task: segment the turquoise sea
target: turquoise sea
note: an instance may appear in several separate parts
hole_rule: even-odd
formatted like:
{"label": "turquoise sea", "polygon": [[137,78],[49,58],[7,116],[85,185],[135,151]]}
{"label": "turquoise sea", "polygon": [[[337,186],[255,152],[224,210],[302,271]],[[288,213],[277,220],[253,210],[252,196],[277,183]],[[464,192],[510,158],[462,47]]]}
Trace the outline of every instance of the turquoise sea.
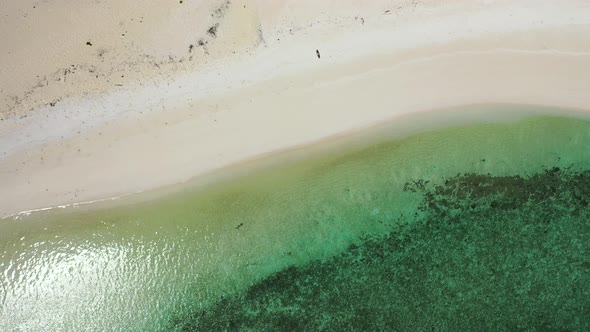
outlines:
{"label": "turquoise sea", "polygon": [[590,120],[570,111],[531,106],[487,105],[462,110],[469,121],[444,121],[444,116],[401,119],[396,123],[227,169],[210,184],[195,182],[162,192],[141,194],[115,203],[60,209],[0,220],[0,331],[424,331],[491,331],[536,330],[590,331]]}

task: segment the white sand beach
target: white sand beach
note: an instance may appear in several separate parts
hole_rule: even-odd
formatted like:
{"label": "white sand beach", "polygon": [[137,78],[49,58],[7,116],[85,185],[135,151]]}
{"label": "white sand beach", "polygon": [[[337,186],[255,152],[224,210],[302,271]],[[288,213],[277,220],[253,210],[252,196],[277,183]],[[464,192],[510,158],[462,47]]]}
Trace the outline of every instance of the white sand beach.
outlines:
{"label": "white sand beach", "polygon": [[105,199],[173,185],[246,160],[311,143],[415,113],[472,104],[495,103],[532,104],[590,110],[590,2],[583,0],[478,0],[404,0],[342,1],[198,0],[137,2],[131,0],[75,1],[6,0],[0,6],[0,217],[30,210]]}

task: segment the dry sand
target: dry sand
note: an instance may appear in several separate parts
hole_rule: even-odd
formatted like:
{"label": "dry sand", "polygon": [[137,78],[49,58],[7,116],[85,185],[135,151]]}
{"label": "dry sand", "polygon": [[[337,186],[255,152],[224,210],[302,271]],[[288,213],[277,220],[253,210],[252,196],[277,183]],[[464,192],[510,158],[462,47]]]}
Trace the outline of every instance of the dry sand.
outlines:
{"label": "dry sand", "polygon": [[583,0],[528,1],[342,0],[257,1],[159,0],[140,4],[133,0],[35,1],[6,0],[0,6],[0,216],[33,209],[99,200],[174,184],[261,155],[309,143],[412,113],[477,103],[518,103],[590,109],[590,2]]}

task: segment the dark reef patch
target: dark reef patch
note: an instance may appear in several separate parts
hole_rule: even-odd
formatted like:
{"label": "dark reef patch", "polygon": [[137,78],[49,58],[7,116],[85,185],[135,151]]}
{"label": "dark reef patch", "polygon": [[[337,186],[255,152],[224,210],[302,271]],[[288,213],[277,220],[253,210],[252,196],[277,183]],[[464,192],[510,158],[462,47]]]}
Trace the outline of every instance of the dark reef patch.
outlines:
{"label": "dark reef patch", "polygon": [[403,190],[423,195],[419,213],[398,222],[396,227],[385,237],[364,239],[341,254],[325,261],[313,261],[304,266],[289,268],[262,280],[240,294],[224,298],[206,310],[176,316],[171,321],[171,329],[186,331],[239,331],[243,330],[268,331],[308,331],[315,330],[350,331],[501,330],[543,330],[590,331],[590,191],[590,171],[552,168],[529,177],[515,176],[499,177],[475,174],[458,175],[439,184],[421,180],[406,184]]}

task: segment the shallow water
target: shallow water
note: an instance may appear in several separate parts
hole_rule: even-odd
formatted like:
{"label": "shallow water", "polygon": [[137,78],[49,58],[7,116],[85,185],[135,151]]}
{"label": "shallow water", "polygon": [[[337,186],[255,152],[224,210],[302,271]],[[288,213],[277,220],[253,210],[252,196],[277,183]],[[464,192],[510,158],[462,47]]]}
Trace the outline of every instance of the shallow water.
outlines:
{"label": "shallow water", "polygon": [[[356,279],[317,271],[340,270],[351,263],[344,258],[356,249],[370,256],[371,246],[399,231],[399,224],[412,231],[401,235],[415,234],[427,239],[429,235],[416,225],[443,223],[449,215],[459,218],[469,197],[457,197],[457,191],[439,191],[430,185],[448,183],[460,173],[475,188],[481,183],[500,181],[500,186],[511,186],[497,177],[520,175],[524,181],[515,187],[530,188],[518,195],[532,195],[534,188],[546,185],[546,180],[528,181],[529,177],[557,167],[565,173],[555,187],[567,197],[572,177],[584,185],[590,179],[575,176],[590,167],[590,120],[542,116],[501,123],[482,123],[429,131],[393,139],[386,135],[355,145],[349,145],[300,160],[259,170],[203,188],[186,187],[154,199],[107,208],[54,210],[15,220],[2,220],[0,226],[0,330],[56,331],[61,330],[113,330],[136,331],[176,329],[285,328],[384,329],[390,325],[352,326],[342,322],[356,314],[340,312],[328,313],[316,325],[296,326],[292,322],[303,319],[314,322],[309,311],[307,316],[293,303],[270,316],[283,319],[268,320],[256,315],[252,306],[276,307],[276,301],[287,303],[290,295],[305,299],[305,289],[289,290],[280,282],[269,285],[269,280],[307,280],[326,275],[341,281],[343,287],[367,294],[371,289],[354,288],[363,280],[384,295],[383,285],[408,288],[410,284],[424,285],[429,281],[395,270],[390,281],[376,282],[364,274]],[[578,244],[566,251],[576,257],[588,256],[588,218],[577,218],[589,212],[587,207],[555,203],[559,198],[535,201],[538,207],[559,207],[564,215],[578,208],[578,217],[569,219],[560,236]],[[455,288],[438,286],[400,295],[412,297],[438,290],[448,295],[476,293],[474,283],[457,282]],[[562,279],[577,276],[579,281],[588,281],[587,262],[574,262]],[[378,321],[381,301],[364,303],[356,315],[372,316],[371,321]],[[414,256],[425,255],[407,248],[419,248],[418,242],[403,243],[396,252]],[[451,323],[450,312],[439,312],[439,326],[449,328],[466,326]],[[534,217],[536,211],[524,201],[513,209]],[[402,258],[363,266],[379,275],[379,265],[401,262]],[[457,264],[454,269],[466,269],[467,262],[452,259],[450,254],[440,259]],[[568,287],[577,287],[576,294],[589,294],[590,290],[582,284],[562,283]],[[466,219],[496,220],[482,210],[482,215],[464,215]],[[454,199],[459,200],[447,215],[436,214]],[[419,263],[419,267],[432,269],[429,273],[449,274],[447,270]],[[541,249],[535,259],[552,262]],[[448,195],[444,202],[427,200],[437,195]],[[334,299],[329,291],[314,289],[328,299]],[[416,313],[398,311],[400,315],[419,319]],[[572,322],[588,312],[570,313]],[[520,111],[517,106],[502,106],[503,111]],[[529,323],[524,315],[513,327]],[[471,173],[484,175],[476,180],[464,176]],[[405,324],[396,327],[409,330],[418,326]],[[532,243],[522,250],[534,251],[537,243]],[[507,223],[506,232],[520,233]],[[498,202],[491,211],[505,211]],[[501,220],[516,219],[512,216],[499,214]],[[447,229],[448,234],[457,238],[456,229]],[[463,250],[442,245],[439,250]],[[254,288],[260,295],[246,297]],[[237,318],[228,318],[226,306]],[[568,253],[563,253],[562,260],[572,260]],[[498,276],[498,288],[506,281]],[[498,294],[498,299],[517,294]],[[514,243],[509,251],[520,250]],[[497,248],[491,242],[486,250]],[[415,185],[429,181],[427,187]],[[561,324],[571,329],[570,321]],[[252,320],[266,325],[254,326]],[[287,271],[268,277],[291,266]],[[588,307],[588,302],[575,305]],[[460,232],[471,234],[469,228]]]}

